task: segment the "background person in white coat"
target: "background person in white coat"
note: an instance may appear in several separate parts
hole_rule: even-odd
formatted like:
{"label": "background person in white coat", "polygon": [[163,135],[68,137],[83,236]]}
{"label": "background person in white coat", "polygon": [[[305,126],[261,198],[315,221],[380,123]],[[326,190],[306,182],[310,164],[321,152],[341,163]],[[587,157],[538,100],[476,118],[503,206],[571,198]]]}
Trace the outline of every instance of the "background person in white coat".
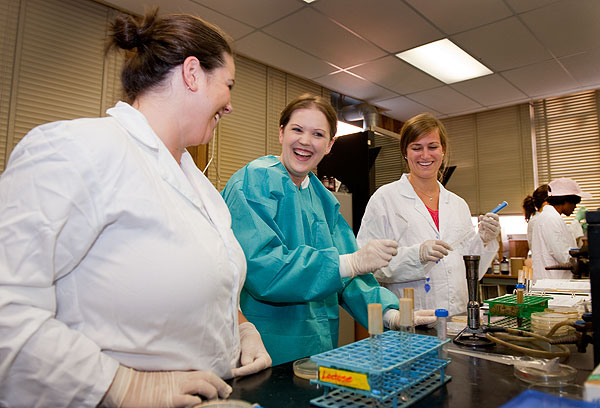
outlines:
{"label": "background person in white coat", "polygon": [[[579,204],[582,198],[591,198],[591,194],[582,191],[578,184],[570,178],[560,178],[549,182],[548,187],[548,196],[546,200],[549,205],[545,205],[537,217],[535,227],[532,233],[532,248],[531,246],[534,280],[547,278],[558,279],[572,279],[572,273],[568,270],[546,270],[546,267],[569,263],[570,259],[569,250],[578,247],[576,240],[578,234],[574,234],[574,230],[566,224],[561,215],[568,216],[572,214],[577,204]],[[579,222],[575,220],[576,226],[579,226]]]}
{"label": "background person in white coat", "polygon": [[[401,298],[405,287],[415,288],[415,310],[447,309],[451,316],[465,311],[468,298],[466,276],[463,255],[480,255],[479,276],[484,275],[498,249],[496,238],[500,231],[498,215],[489,213],[481,217],[479,224],[479,234],[474,231],[468,206],[462,198],[444,188],[438,181],[448,148],[448,140],[445,128],[442,123],[430,114],[424,113],[409,119],[402,128],[400,145],[401,151],[409,166],[410,174],[404,174],[401,179],[381,187],[371,197],[365,211],[357,238],[360,246],[373,239],[392,239],[399,242],[398,254],[393,257],[389,265],[374,272],[379,282]],[[462,243],[449,245],[466,236]]]}
{"label": "background person in white coat", "polygon": [[231,112],[230,92],[235,73],[230,44],[223,32],[192,15],[175,15],[158,18],[155,11],[140,20],[120,15],[112,26],[111,45],[130,51],[122,73],[123,86],[132,105],[122,102],[107,111],[109,117],[56,122],[34,128],[14,150],[0,182],[0,407],[96,407],[101,401],[104,406],[141,407],[190,406],[204,398],[227,397],[232,389],[222,378],[253,373],[272,363],[255,328],[239,313],[239,295],[246,273],[245,256],[231,229],[231,217],[219,193],[195,165],[186,147],[210,142],[220,117]]}

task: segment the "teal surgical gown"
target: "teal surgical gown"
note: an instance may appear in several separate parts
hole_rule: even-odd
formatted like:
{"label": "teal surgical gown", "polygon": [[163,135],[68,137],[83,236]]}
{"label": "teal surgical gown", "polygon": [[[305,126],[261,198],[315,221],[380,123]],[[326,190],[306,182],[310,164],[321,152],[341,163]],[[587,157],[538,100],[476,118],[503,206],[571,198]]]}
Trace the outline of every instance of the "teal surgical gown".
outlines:
{"label": "teal surgical gown", "polygon": [[367,304],[381,302],[384,312],[390,308],[398,309],[397,297],[379,285],[371,273],[351,279],[341,279],[339,272],[339,255],[355,252],[358,248],[353,232],[339,212],[339,203],[313,174],[309,172],[310,182],[306,188],[299,189],[292,181],[282,163],[274,156],[266,156],[253,161],[232,176],[222,193],[232,215],[232,228],[245,253],[247,261],[247,275],[240,299],[242,311],[247,319],[255,324],[275,365],[322,352],[337,347],[339,319],[338,303],[364,327],[368,327]]}

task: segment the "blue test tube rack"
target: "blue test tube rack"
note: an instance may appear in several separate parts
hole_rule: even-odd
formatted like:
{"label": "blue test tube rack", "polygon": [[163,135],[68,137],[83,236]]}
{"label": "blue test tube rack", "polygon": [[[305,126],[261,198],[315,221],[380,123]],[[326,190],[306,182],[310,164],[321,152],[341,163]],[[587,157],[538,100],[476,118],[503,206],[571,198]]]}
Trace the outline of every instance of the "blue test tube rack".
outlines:
{"label": "blue test tube rack", "polygon": [[[445,367],[450,363],[450,359],[440,359],[438,349],[451,340],[440,340],[436,337],[411,333],[411,347],[407,355],[400,343],[401,336],[396,331],[387,331],[381,335],[381,368],[377,370],[372,362],[368,338],[310,357],[318,366],[364,374],[370,377],[383,376],[383,389],[374,391],[358,389],[314,379],[310,382],[324,388],[324,394],[311,400],[312,405],[325,408],[345,407],[352,408],[371,408],[375,407],[396,408],[407,407],[444,385],[452,378],[445,374]],[[400,375],[405,364],[410,364],[410,378],[405,378]],[[407,394],[411,397],[406,402],[400,398],[400,394]]]}

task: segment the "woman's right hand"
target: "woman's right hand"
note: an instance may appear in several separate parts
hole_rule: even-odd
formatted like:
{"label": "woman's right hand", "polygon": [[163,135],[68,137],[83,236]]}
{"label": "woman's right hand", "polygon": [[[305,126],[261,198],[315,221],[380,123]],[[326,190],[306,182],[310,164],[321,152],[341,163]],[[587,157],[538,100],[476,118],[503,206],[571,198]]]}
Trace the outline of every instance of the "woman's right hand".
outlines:
{"label": "woman's right hand", "polygon": [[453,249],[449,244],[444,241],[440,240],[429,240],[422,243],[419,250],[419,254],[420,260],[423,265],[429,262],[436,262],[440,259],[449,254],[447,253]]}
{"label": "woman's right hand", "polygon": [[398,253],[397,249],[398,245],[397,241],[387,239],[371,240],[364,247],[353,253],[340,256],[340,272],[343,277],[349,276],[352,277],[372,272],[388,265],[392,258]]}
{"label": "woman's right hand", "polygon": [[232,389],[226,382],[210,371],[167,371],[147,372],[139,371],[120,365],[110,388],[99,406],[104,407],[182,407],[194,405],[199,403],[203,400],[197,395],[202,395],[205,399],[226,398],[230,395]]}

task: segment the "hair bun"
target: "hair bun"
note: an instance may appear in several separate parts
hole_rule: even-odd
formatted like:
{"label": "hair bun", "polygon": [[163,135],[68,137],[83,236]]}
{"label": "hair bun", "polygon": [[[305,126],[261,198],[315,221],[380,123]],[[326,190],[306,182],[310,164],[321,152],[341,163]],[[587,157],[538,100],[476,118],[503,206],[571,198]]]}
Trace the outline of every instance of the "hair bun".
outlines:
{"label": "hair bun", "polygon": [[140,21],[129,15],[123,14],[116,17],[112,27],[114,43],[119,47],[123,49],[128,50],[142,46],[151,35],[152,27],[156,18],[157,8],[154,12],[148,15]]}

